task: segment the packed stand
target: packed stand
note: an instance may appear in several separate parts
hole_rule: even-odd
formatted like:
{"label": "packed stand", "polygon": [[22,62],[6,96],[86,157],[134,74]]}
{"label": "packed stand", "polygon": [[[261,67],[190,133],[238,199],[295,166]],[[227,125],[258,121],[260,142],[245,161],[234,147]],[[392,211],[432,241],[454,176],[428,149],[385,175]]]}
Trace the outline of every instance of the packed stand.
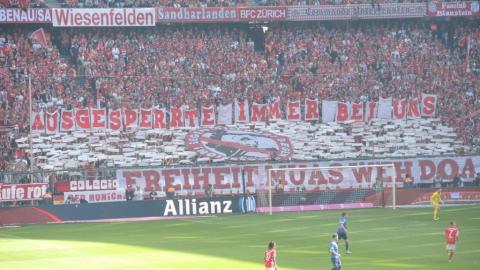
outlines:
{"label": "packed stand", "polygon": [[56,97],[70,87],[64,87],[70,84],[71,77],[67,75],[70,67],[60,55],[58,50],[50,44],[46,49],[37,44],[32,44],[28,37],[28,31],[18,29],[4,28],[0,33],[0,138],[2,146],[2,165],[7,166],[5,161],[18,157],[23,158],[22,153],[17,153],[15,143],[12,142],[13,137],[24,136],[28,133],[29,105],[29,82],[27,74],[35,74],[31,85],[33,102],[33,110],[57,109]]}
{"label": "packed stand", "polygon": [[266,92],[264,85],[265,78],[269,74],[267,63],[263,56],[255,51],[254,43],[248,39],[246,32],[238,28],[205,26],[201,27],[188,27],[181,29],[177,27],[165,28],[148,32],[128,31],[116,33],[107,30],[81,31],[69,36],[71,41],[70,50],[79,67],[79,72],[92,82],[85,86],[97,93],[94,104],[106,104],[110,107],[150,107],[154,105],[169,106],[177,106],[186,105],[192,108],[201,105],[207,106],[224,101],[229,102],[235,98],[249,97],[260,90]]}
{"label": "packed stand", "polygon": [[[366,21],[355,25],[335,23],[323,23],[304,25],[272,26],[267,33],[264,47],[252,40],[247,29],[241,27],[204,25],[200,26],[169,26],[140,32],[133,30],[114,31],[94,29],[85,30],[73,29],[63,30],[54,38],[58,47],[50,45],[45,49],[29,42],[28,31],[5,29],[0,36],[0,86],[1,108],[13,126],[17,137],[25,137],[28,118],[28,73],[34,74],[32,81],[33,110],[54,110],[58,108],[103,107],[115,108],[126,107],[135,108],[157,106],[165,107],[186,105],[190,108],[230,103],[235,99],[246,99],[262,104],[273,98],[280,97],[283,105],[290,99],[314,98],[356,102],[361,101],[376,100],[380,97],[415,97],[423,93],[438,94],[438,111],[443,125],[453,127],[461,140],[479,150],[480,140],[480,103],[479,99],[480,71],[480,32],[476,26],[477,21],[456,21],[444,26],[415,22],[395,23],[381,24]],[[2,141],[3,145],[11,145],[2,154],[22,156],[8,138]],[[135,135],[119,135],[123,140]]]}
{"label": "packed stand", "polygon": [[[266,44],[268,63],[280,78],[285,93],[291,97],[313,97],[318,96],[322,99],[342,100],[355,102],[391,96],[401,98],[418,97],[422,92],[435,94],[439,96],[438,109],[443,124],[455,127],[460,138],[471,145],[480,146],[479,138],[480,132],[480,61],[480,32],[478,28],[478,21],[467,22],[454,24],[454,31],[449,31],[437,25],[410,23],[393,23],[384,25],[368,22],[358,25],[321,24],[312,26],[302,25],[295,27],[280,27],[268,33]],[[467,55],[467,47],[471,49]]]}
{"label": "packed stand", "polygon": [[46,1],[44,0],[0,0],[0,9],[1,7],[10,8],[21,8],[25,9],[26,8],[47,8]]}

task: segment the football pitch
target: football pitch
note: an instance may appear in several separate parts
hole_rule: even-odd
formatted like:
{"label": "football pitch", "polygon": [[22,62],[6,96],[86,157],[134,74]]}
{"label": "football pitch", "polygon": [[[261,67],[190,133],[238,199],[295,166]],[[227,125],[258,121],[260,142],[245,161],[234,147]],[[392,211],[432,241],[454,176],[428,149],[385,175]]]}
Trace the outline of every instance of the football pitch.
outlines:
{"label": "football pitch", "polygon": [[[299,213],[279,213],[272,216],[262,215],[229,215],[186,219],[140,222],[35,225],[0,229],[0,269],[18,270],[29,269],[163,269],[208,269],[217,270],[263,269],[263,254],[269,240],[277,241],[277,249],[279,270],[308,269],[331,269],[328,248],[331,234],[335,232],[341,211],[320,211]],[[411,209],[381,209],[349,210],[349,233],[353,255],[345,255],[345,245],[341,243],[343,269],[367,270],[402,269],[436,270],[441,269],[480,269],[480,206],[444,207],[441,211],[441,221],[433,222],[431,208]],[[460,239],[457,245],[457,253],[452,263],[448,263],[444,250],[443,230],[447,227],[450,220],[456,220],[460,231]]]}

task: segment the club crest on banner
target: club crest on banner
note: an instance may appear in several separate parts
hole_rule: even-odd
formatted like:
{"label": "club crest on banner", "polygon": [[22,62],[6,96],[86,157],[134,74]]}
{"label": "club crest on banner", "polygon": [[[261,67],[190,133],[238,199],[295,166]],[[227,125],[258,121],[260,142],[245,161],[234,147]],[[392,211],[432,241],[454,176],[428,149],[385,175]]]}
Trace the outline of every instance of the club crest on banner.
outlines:
{"label": "club crest on banner", "polygon": [[197,152],[201,157],[209,157],[213,159],[225,159],[233,161],[252,161],[276,159],[279,160],[287,160],[293,155],[293,149],[288,137],[277,135],[267,132],[247,131],[222,128],[213,128],[211,129],[200,129],[190,131],[185,138],[185,142],[187,149]]}

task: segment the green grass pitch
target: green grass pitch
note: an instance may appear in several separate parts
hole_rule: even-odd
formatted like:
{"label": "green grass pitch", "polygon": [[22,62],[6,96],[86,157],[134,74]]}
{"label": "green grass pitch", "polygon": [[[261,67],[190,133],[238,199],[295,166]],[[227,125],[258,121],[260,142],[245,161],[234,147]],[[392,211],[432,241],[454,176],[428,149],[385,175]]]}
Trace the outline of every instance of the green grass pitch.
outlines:
{"label": "green grass pitch", "polygon": [[[203,218],[141,222],[37,225],[0,229],[0,269],[16,270],[31,269],[163,269],[205,269],[220,270],[263,269],[263,253],[268,241],[275,240],[277,244],[279,270],[308,269],[330,269],[328,246],[331,234],[335,232],[341,210],[297,213],[279,213],[272,216],[262,215],[235,215]],[[342,254],[343,269],[367,270],[404,269],[438,270],[445,269],[480,269],[480,206],[443,207],[440,222],[433,222],[431,209],[383,209],[349,210],[349,232],[353,254],[344,256],[344,243],[339,244]],[[457,245],[457,254],[452,263],[448,263],[444,250],[443,230],[447,227],[449,220],[456,220],[460,230],[460,239]]]}

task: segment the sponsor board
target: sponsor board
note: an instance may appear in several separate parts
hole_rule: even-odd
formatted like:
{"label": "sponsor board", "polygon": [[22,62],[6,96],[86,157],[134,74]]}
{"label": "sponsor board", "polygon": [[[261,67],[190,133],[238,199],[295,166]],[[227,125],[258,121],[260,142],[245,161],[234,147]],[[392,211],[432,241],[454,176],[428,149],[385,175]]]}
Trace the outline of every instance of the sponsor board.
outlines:
{"label": "sponsor board", "polygon": [[156,9],[157,17],[157,21],[160,22],[220,22],[237,21],[238,17],[238,13],[237,8],[233,7],[210,7],[188,8],[160,7]]}
{"label": "sponsor board", "polygon": [[243,7],[239,8],[239,21],[274,21],[285,20],[287,17],[287,7],[277,7]]}
{"label": "sponsor board", "polygon": [[446,2],[432,1],[428,3],[427,15],[435,17],[443,17],[464,16],[480,16],[480,5],[478,1],[468,1]]}
{"label": "sponsor board", "polygon": [[155,26],[156,22],[156,13],[154,8],[135,8],[113,9],[100,8],[96,9],[80,8],[71,9],[55,8],[52,11],[52,23],[54,27],[136,27]]}
{"label": "sponsor board", "polygon": [[391,4],[372,5],[370,4],[346,5],[325,5],[303,6],[293,6],[288,8],[287,20],[292,21],[309,21],[332,20],[368,19],[399,18],[403,18],[424,17],[426,13],[426,3],[395,3]]}
{"label": "sponsor board", "polygon": [[90,203],[105,202],[127,201],[126,200],[125,190],[99,190],[95,191],[82,191],[64,192],[64,203],[77,203],[81,200],[85,200]]}
{"label": "sponsor board", "polygon": [[[181,191],[195,193],[202,192],[206,186],[211,183],[215,194],[227,193],[238,194],[243,189],[244,183],[247,190],[265,189],[268,183],[268,173],[270,169],[277,168],[284,169],[277,171],[270,171],[273,182],[282,181],[286,191],[294,191],[299,187],[311,191],[331,189],[340,189],[356,187],[371,187],[377,180],[381,180],[387,186],[391,185],[394,175],[398,176],[395,181],[400,185],[407,173],[414,179],[414,184],[432,184],[436,178],[444,182],[451,182],[455,176],[459,175],[466,182],[472,182],[480,168],[480,156],[459,156],[451,157],[388,159],[356,160],[339,160],[331,161],[251,164],[243,165],[186,167],[147,169],[117,169],[117,178],[121,187],[129,185],[142,187],[145,193],[152,187],[158,191],[166,191],[167,187],[174,186],[177,192]],[[378,165],[381,164],[394,164],[395,171],[392,167],[367,167],[363,165]],[[336,168],[328,168],[336,166],[360,166],[340,169]],[[321,170],[303,168],[328,167]]]}
{"label": "sponsor board", "polygon": [[224,214],[233,213],[233,207],[231,199],[197,199],[177,199],[165,200],[165,206],[163,212],[163,216],[179,216],[202,215],[207,215]]}
{"label": "sponsor board", "polygon": [[247,196],[240,196],[238,200],[238,209],[239,209],[241,213],[252,213],[256,212],[256,201],[255,196],[251,195]]}
{"label": "sponsor board", "polygon": [[21,184],[4,184],[0,183],[0,201],[23,201],[38,200],[42,200],[47,191],[48,187],[48,183],[43,183]]}
{"label": "sponsor board", "polygon": [[[443,203],[473,203],[480,202],[480,191],[476,190],[477,191],[467,190],[468,191],[462,190],[450,191],[442,191],[441,196]],[[415,199],[411,204],[430,204],[430,196],[432,195],[433,191],[429,192],[425,192],[420,196]]]}
{"label": "sponsor board", "polygon": [[292,156],[293,152],[292,146],[288,137],[282,136],[267,132],[249,131],[236,130],[224,128],[218,128],[216,129],[203,129],[193,130],[188,133],[185,138],[185,144],[187,149],[197,152],[200,156],[207,157],[214,159],[223,159],[233,161],[248,161],[269,160],[273,158],[280,160],[287,160]]}
{"label": "sponsor board", "polygon": [[12,23],[19,24],[49,24],[52,22],[51,17],[51,9],[43,8],[31,8],[27,9],[15,8],[0,8],[0,24]]}

